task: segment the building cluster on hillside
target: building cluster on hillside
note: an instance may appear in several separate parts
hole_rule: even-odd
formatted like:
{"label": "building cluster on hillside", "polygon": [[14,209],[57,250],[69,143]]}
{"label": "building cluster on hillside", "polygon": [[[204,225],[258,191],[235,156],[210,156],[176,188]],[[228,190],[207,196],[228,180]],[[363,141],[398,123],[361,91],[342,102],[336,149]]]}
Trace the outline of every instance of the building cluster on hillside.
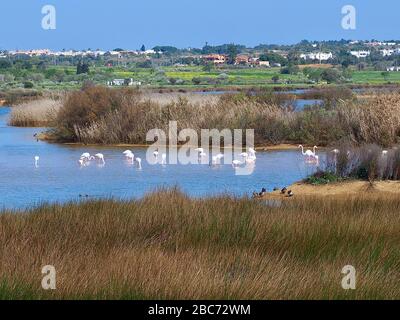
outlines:
{"label": "building cluster on hillside", "polygon": [[397,42],[383,42],[377,41],[373,41],[371,42],[365,42],[364,44],[367,46],[373,47],[390,46],[394,46],[398,44]]}
{"label": "building cluster on hillside", "polygon": [[372,51],[361,50],[357,50],[359,51],[350,51],[350,53],[351,55],[356,57],[360,59],[361,58],[365,58],[369,56],[370,56],[371,52]]}
{"label": "building cluster on hillside", "polygon": [[[260,66],[269,67],[270,65],[269,61],[263,61],[258,57],[252,57],[249,55],[244,54],[240,54],[235,57],[234,65],[258,66]],[[224,64],[228,62],[228,55],[218,54],[207,54],[209,55],[204,55],[201,57],[203,61],[215,64],[216,65]]]}
{"label": "building cluster on hillside", "polygon": [[120,58],[128,56],[150,55],[158,53],[162,55],[162,52],[157,52],[153,50],[146,50],[142,51],[136,50],[126,50],[114,51],[92,50],[86,50],[80,51],[72,50],[52,51],[48,49],[35,49],[33,50],[12,50],[2,54],[5,56],[11,56],[24,55],[32,57],[48,56],[63,57],[82,57],[89,56],[93,57],[106,56],[111,56]]}
{"label": "building cluster on hillside", "polygon": [[140,81],[136,81],[132,78],[128,78],[126,79],[114,79],[110,81],[107,82],[107,85],[110,86],[141,86],[142,83]]}
{"label": "building cluster on hillside", "polygon": [[300,54],[300,58],[301,58],[305,60],[312,60],[327,61],[331,59],[333,59],[333,53],[331,52],[326,53],[324,52],[317,52],[313,53],[310,53]]}

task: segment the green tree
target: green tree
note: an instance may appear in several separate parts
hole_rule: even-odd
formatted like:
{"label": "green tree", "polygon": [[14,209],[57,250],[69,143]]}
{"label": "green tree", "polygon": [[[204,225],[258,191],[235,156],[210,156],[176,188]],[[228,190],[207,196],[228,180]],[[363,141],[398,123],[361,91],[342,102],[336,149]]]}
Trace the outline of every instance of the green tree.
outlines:
{"label": "green tree", "polygon": [[203,66],[202,70],[203,68],[203,71],[207,72],[211,72],[212,71],[214,66],[213,65],[212,63],[207,63]]}
{"label": "green tree", "polygon": [[227,48],[228,59],[227,63],[230,64],[234,64],[237,56],[238,54],[238,50],[236,45],[234,44],[229,44]]}
{"label": "green tree", "polygon": [[277,54],[278,53],[270,52],[266,51],[266,52],[260,55],[260,60],[263,61],[268,61],[272,64],[277,63],[281,64],[283,66],[287,64],[287,59],[281,55]]}
{"label": "green tree", "polygon": [[89,67],[88,63],[82,63],[80,60],[77,65],[77,69],[76,73],[77,75],[82,74],[88,74],[90,70],[89,71]]}
{"label": "green tree", "polygon": [[9,61],[1,59],[0,60],[0,69],[8,69],[12,67],[12,65]]}
{"label": "green tree", "polygon": [[278,75],[274,75],[272,78],[272,80],[275,84],[278,83],[279,79],[280,79]]}
{"label": "green tree", "polygon": [[322,72],[321,74],[321,78],[329,83],[340,83],[343,79],[341,72],[339,70],[331,68],[332,69],[327,69]]}

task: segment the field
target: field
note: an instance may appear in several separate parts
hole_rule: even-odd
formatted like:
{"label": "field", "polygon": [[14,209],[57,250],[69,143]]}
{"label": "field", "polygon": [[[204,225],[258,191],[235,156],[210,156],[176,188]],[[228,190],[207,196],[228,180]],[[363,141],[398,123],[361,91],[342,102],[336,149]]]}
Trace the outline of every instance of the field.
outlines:
{"label": "field", "polygon": [[[79,204],[43,206],[26,212],[1,212],[0,217],[0,260],[0,299],[250,299],[399,299],[400,248],[400,201],[398,196],[365,194],[356,197],[316,198],[296,198],[280,207],[269,207],[263,201],[233,198],[228,196],[198,200],[188,198],[177,190],[161,190],[140,200],[128,202],[102,201],[91,201]],[[53,265],[57,271],[56,290],[45,291],[41,288],[42,268],[46,265]],[[342,277],[341,270],[347,264],[356,268],[356,290],[344,290],[341,285]]]}
{"label": "field", "polygon": [[390,72],[387,74],[387,78],[384,78],[381,71],[357,71],[353,73],[352,79],[353,83],[358,84],[384,84],[388,82],[400,82],[400,72]]}
{"label": "field", "polygon": [[[142,88],[162,89],[203,90],[239,88],[268,87],[305,87],[326,85],[326,81],[312,82],[302,72],[305,67],[327,69],[330,65],[314,65],[299,65],[300,71],[296,74],[281,74],[281,68],[246,67],[230,66],[213,67],[208,72],[203,66],[154,66],[150,68],[142,68],[119,65],[113,67],[91,66],[89,74],[76,75],[76,66],[50,65],[46,71],[34,69],[27,71],[23,77],[16,71],[17,77],[11,82],[0,82],[0,93],[15,89],[23,88],[27,82],[36,90],[68,90],[80,88],[85,81],[90,81],[99,85],[105,85],[109,81],[115,79],[126,79],[130,78],[140,82]],[[350,78],[345,83],[356,85],[380,85],[388,83],[400,83],[400,72],[390,72],[382,76],[382,72],[369,70],[359,71],[353,68]],[[29,80],[37,78],[41,80]]]}

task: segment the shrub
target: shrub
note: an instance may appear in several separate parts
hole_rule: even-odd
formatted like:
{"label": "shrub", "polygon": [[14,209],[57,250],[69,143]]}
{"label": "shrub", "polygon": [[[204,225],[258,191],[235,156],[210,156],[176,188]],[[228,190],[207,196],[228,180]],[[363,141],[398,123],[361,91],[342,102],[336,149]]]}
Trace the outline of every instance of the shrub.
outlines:
{"label": "shrub", "polygon": [[27,82],[24,82],[24,88],[27,89],[31,89],[35,86],[34,85],[32,82],[28,81],[25,81]]}
{"label": "shrub", "polygon": [[121,111],[130,102],[135,101],[138,94],[134,89],[123,89],[115,90],[104,87],[97,87],[89,86],[80,91],[73,92],[67,97],[63,106],[60,110],[57,117],[57,134],[61,140],[80,140],[80,136],[79,133],[81,129],[89,127],[98,121],[103,119],[115,111]]}
{"label": "shrub", "polygon": [[307,178],[305,181],[307,183],[315,185],[321,185],[330,183],[337,182],[341,180],[341,178],[335,174],[331,172],[325,171],[318,171],[313,175]]}

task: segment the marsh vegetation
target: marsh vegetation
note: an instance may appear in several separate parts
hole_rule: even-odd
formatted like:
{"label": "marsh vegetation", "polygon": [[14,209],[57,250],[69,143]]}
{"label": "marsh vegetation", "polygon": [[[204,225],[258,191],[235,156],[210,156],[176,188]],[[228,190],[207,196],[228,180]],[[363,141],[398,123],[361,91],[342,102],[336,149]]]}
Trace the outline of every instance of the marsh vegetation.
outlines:
{"label": "marsh vegetation", "polygon": [[[400,134],[400,94],[396,92],[373,93],[356,97],[343,88],[329,91],[307,93],[308,96],[321,97],[327,102],[321,106],[314,106],[298,111],[288,107],[283,103],[291,96],[268,92],[253,94],[227,94],[217,97],[194,98],[194,96],[170,95],[166,98],[159,94],[154,95],[144,94],[137,90],[129,89],[113,89],[91,86],[82,90],[70,92],[65,97],[61,106],[54,109],[54,104],[45,99],[43,103],[37,102],[40,121],[35,120],[33,109],[26,106],[15,108],[11,120],[12,125],[42,125],[47,123],[52,128],[51,133],[54,138],[59,141],[107,144],[125,143],[130,144],[144,144],[147,131],[156,128],[166,130],[170,120],[177,121],[179,128],[191,128],[198,131],[204,128],[229,129],[254,129],[256,145],[271,145],[283,143],[300,143],[325,146],[346,142],[357,144],[373,143],[383,146],[390,146],[399,142]],[[25,109],[30,112],[21,112]]]}
{"label": "marsh vegetation", "polygon": [[[62,205],[45,205],[26,211],[2,212],[0,216],[0,240],[2,244],[0,251],[0,297],[4,299],[66,299],[338,299],[400,299],[400,290],[398,284],[400,265],[399,253],[400,241],[400,201],[397,195],[376,195],[367,193],[355,197],[309,198],[296,197],[278,207],[269,207],[262,201],[226,196],[194,200],[174,188],[153,193],[137,201],[118,202],[112,200],[92,201]],[[49,292],[41,289],[41,268],[45,265],[54,265],[57,271],[57,290]],[[341,286],[342,268],[350,263],[357,269],[357,290],[343,290]]]}

